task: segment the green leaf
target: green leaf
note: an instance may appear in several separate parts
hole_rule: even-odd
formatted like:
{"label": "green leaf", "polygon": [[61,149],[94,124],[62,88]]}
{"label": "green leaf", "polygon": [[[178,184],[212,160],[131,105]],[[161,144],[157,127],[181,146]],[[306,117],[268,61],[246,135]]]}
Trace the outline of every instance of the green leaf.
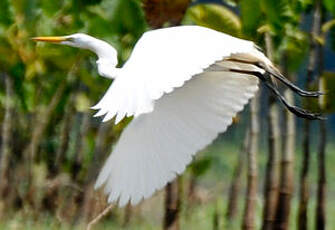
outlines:
{"label": "green leaf", "polygon": [[44,0],[39,4],[41,4],[41,8],[46,15],[50,16],[54,16],[57,12],[61,8],[63,1],[54,1]]}
{"label": "green leaf", "polygon": [[286,24],[285,27],[285,36],[282,37],[281,43],[279,49],[281,51],[285,53],[285,57],[287,60],[287,65],[289,71],[292,72],[297,70],[305,59],[306,55],[307,55],[309,42],[308,35],[290,24]]}
{"label": "green leaf", "polygon": [[323,0],[323,4],[325,7],[327,11],[331,12],[332,15],[335,16],[335,1],[333,0]]}
{"label": "green leaf", "polygon": [[87,0],[83,1],[83,4],[88,5],[96,5],[101,3],[103,1],[101,0]]}
{"label": "green leaf", "polygon": [[1,11],[0,16],[0,25],[9,26],[12,22],[12,15],[10,11],[10,8],[8,0],[1,0],[0,3],[0,7]]}
{"label": "green leaf", "polygon": [[202,175],[206,173],[206,172],[210,167],[212,162],[212,158],[208,157],[204,157],[195,161],[191,164],[190,168],[193,174],[193,175],[197,176],[197,177]]}
{"label": "green leaf", "polygon": [[287,23],[289,17],[290,18],[294,18],[294,13],[292,12],[288,3],[286,0],[260,0],[261,8],[266,17],[266,19],[276,30],[280,31],[285,23]]}
{"label": "green leaf", "polygon": [[139,1],[133,0],[111,0],[109,1],[103,1],[99,7],[103,10],[99,12],[104,14],[102,16],[109,20],[110,26],[109,28],[111,33],[124,35],[130,33],[137,37],[141,36],[146,28],[146,23],[145,18],[140,5]]}
{"label": "green leaf", "polygon": [[335,72],[324,72],[320,78],[320,89],[321,91],[327,93],[324,95],[319,97],[319,103],[321,108],[324,113],[329,113],[327,114],[334,113],[335,113]]}
{"label": "green leaf", "polygon": [[330,20],[326,22],[322,25],[322,33],[327,33],[331,28],[335,26],[335,19],[331,19],[333,20]]}
{"label": "green leaf", "polygon": [[263,19],[261,10],[260,5],[260,1],[258,0],[242,0],[244,1],[240,1],[241,18],[242,24],[242,29],[244,34],[250,37],[255,37],[255,32],[262,23]]}
{"label": "green leaf", "polygon": [[214,29],[215,30],[230,34],[236,36],[240,36],[241,32],[241,23],[239,17],[229,9],[221,5],[213,4],[200,4],[192,7],[188,9],[187,13],[190,17],[192,21],[199,25]]}

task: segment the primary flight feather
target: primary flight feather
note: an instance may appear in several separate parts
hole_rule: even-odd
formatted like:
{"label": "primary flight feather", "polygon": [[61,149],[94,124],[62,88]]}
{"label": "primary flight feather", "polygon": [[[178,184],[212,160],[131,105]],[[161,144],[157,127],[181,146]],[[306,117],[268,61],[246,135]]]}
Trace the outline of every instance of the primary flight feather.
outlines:
{"label": "primary flight feather", "polygon": [[299,116],[311,119],[321,119],[320,115],[310,113],[300,108],[289,105],[281,95],[271,81],[270,75],[281,81],[293,90],[303,96],[317,97],[321,93],[304,91],[287,81],[257,47],[250,41],[240,39],[207,28],[196,26],[179,26],[150,31],[143,34],[135,46],[129,59],[122,68],[117,68],[117,51],[107,43],[85,34],[76,34],[59,37],[37,37],[32,39],[39,41],[44,41],[67,45],[90,50],[96,53],[98,57],[97,64],[99,74],[105,77],[114,79],[110,87],[100,101],[93,108],[98,110],[96,116],[104,116],[103,122],[115,118],[115,123],[119,122],[126,116],[135,116],[122,133],[120,138],[106,162],[96,182],[95,188],[103,186],[110,202],[119,201],[119,205],[123,206],[129,202],[134,205],[142,200],[151,196],[156,190],[160,189],[175,178],[177,174],[181,174],[197,152],[211,143],[219,133],[223,133],[232,122],[232,119],[257,92],[259,79],[271,90],[288,109]]}

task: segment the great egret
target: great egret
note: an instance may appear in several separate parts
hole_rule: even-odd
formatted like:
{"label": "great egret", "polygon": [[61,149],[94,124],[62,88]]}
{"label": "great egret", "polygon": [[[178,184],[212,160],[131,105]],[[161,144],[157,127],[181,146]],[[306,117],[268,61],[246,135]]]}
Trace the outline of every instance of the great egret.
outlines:
{"label": "great egret", "polygon": [[223,133],[231,123],[233,118],[254,95],[258,88],[259,79],[271,90],[287,108],[298,116],[310,119],[321,119],[320,115],[310,113],[300,108],[289,105],[270,80],[270,74],[285,84],[291,89],[302,96],[316,97],[322,94],[318,92],[308,92],[300,89],[284,78],[265,55],[250,41],[239,39],[207,28],[196,26],[178,26],[146,32],[137,43],[129,59],[122,68],[117,68],[117,51],[109,44],[85,34],[79,33],[67,36],[55,37],[36,37],[32,40],[56,43],[91,50],[98,56],[97,64],[99,75],[115,80],[98,104],[92,108],[99,110],[96,116],[105,116],[103,121],[107,121],[116,116],[115,123],[119,122],[126,116],[135,116],[123,132],[118,142],[99,175],[95,187],[98,188],[105,184],[105,191],[108,195],[108,202],[119,201],[119,205],[123,206],[129,202],[134,205],[143,199],[150,197],[153,193],[175,178],[177,174],[181,174],[191,161],[194,154],[212,142],[219,133]]}

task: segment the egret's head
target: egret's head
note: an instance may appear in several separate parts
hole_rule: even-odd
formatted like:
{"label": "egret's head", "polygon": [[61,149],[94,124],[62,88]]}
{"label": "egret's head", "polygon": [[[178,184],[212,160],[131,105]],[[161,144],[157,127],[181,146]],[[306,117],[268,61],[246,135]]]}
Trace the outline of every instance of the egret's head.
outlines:
{"label": "egret's head", "polygon": [[111,67],[116,67],[118,62],[117,53],[116,49],[103,40],[100,40],[86,34],[80,33],[64,36],[33,37],[32,40],[36,41],[53,43],[57,44],[66,45],[70,46],[89,50],[93,52],[99,57],[97,62],[100,75],[110,78],[115,78],[116,70]]}
{"label": "egret's head", "polygon": [[86,34],[81,33],[77,33],[75,34],[64,36],[54,36],[40,37],[36,37],[32,38],[32,40],[37,41],[47,42],[52,43],[66,45],[79,48],[87,49],[91,47],[91,43],[96,39]]}

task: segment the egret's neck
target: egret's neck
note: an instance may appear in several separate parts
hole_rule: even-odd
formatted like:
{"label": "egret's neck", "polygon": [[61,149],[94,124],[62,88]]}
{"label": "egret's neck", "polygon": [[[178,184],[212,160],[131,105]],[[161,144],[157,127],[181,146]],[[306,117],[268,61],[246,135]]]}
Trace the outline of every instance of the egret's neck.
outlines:
{"label": "egret's neck", "polygon": [[104,41],[91,37],[91,41],[87,43],[85,48],[92,51],[93,52],[98,56],[97,65],[98,71],[100,75],[107,78],[111,78],[113,79],[117,77],[119,70],[119,69],[115,67],[117,66],[118,62],[117,57],[117,53],[116,49]]}

